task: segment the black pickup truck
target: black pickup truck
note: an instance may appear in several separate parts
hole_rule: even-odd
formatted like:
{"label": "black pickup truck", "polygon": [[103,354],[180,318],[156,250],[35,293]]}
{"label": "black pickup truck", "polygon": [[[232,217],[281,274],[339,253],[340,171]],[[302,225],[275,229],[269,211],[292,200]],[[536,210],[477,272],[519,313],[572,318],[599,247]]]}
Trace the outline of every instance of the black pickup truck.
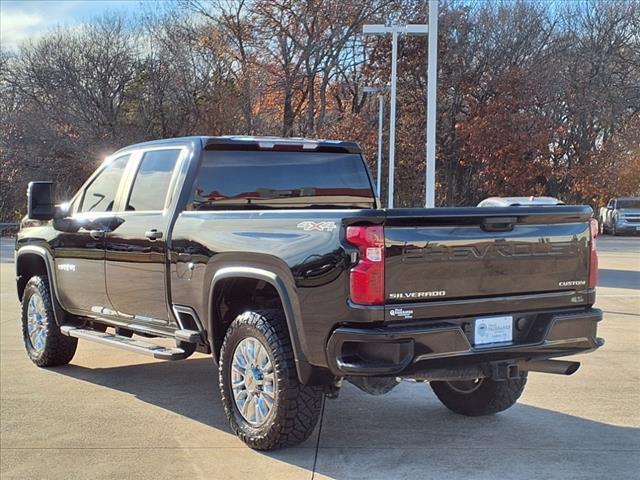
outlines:
{"label": "black pickup truck", "polygon": [[529,371],[571,375],[580,363],[551,359],[595,350],[605,342],[595,334],[603,313],[594,308],[597,262],[594,239],[598,229],[589,206],[560,206],[487,208],[381,209],[365,162],[356,143],[263,137],[190,137],[136,144],[112,154],[68,203],[56,205],[52,182],[32,182],[28,189],[28,216],[23,220],[16,244],[17,289],[22,305],[22,329],[27,353],[36,365],[44,367],[70,363],[80,337],[166,360],[183,360],[195,351],[211,354],[218,367],[221,398],[232,429],[249,447],[267,450],[306,440],[316,425],[324,396],[336,397],[344,379],[370,394],[386,393],[403,379],[429,383],[440,400],[453,411],[467,415],[492,414],[512,406],[523,391]]}

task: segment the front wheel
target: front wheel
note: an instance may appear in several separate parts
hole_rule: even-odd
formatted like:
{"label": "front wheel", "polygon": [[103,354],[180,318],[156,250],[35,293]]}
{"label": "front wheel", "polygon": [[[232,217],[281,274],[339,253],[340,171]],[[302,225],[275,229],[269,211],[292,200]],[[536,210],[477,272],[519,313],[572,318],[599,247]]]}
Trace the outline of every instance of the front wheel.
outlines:
{"label": "front wheel", "polygon": [[431,387],[438,398],[446,407],[456,413],[468,416],[478,416],[494,414],[507,409],[516,403],[523,391],[527,380],[526,376],[516,379],[498,381],[488,378],[460,381],[436,381],[430,382]]}
{"label": "front wheel", "polygon": [[64,365],[70,362],[74,355],[77,347],[77,339],[62,334],[55,320],[52,301],[47,276],[34,276],[28,282],[22,295],[22,331],[25,347],[29,356],[33,363],[40,367],[47,367]]}
{"label": "front wheel", "polygon": [[225,412],[231,428],[238,437],[251,448],[259,450],[269,450],[301,443],[311,435],[319,418],[323,394],[321,387],[303,385],[298,380],[291,343],[284,315],[281,311],[267,310],[243,313],[234,320],[227,330],[220,354],[219,373],[220,391]]}

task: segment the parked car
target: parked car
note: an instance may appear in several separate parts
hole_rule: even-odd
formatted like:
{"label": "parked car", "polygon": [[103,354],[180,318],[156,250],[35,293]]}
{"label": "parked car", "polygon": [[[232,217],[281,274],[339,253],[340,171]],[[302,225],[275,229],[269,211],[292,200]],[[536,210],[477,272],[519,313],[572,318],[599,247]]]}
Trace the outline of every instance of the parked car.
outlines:
{"label": "parked car", "polygon": [[599,219],[601,233],[608,233],[615,235],[626,233],[640,233],[640,197],[621,197],[611,199],[605,207],[600,208]]}
{"label": "parked car", "polygon": [[[16,245],[17,292],[22,303],[22,331],[27,354],[38,367],[68,364],[75,354],[78,338],[171,361],[185,359],[195,351],[211,354],[216,363],[222,404],[232,430],[251,448],[266,450],[302,442],[311,434],[319,418],[323,396],[336,397],[344,379],[373,395],[388,392],[403,378],[429,382],[437,397],[452,411],[471,416],[492,414],[510,408],[522,394],[529,371],[571,375],[580,363],[555,358],[593,351],[605,343],[596,333],[603,313],[594,307],[597,269],[592,210],[587,206],[554,206],[416,209],[381,209],[359,147],[355,143],[262,137],[189,137],[136,144],[112,154],[65,206],[54,206],[54,188],[51,182],[31,182],[28,191],[28,216],[22,222]],[[175,339],[175,348],[153,344],[153,337]]]}
{"label": "parked car", "polygon": [[480,207],[502,207],[525,206],[541,206],[564,205],[563,202],[553,197],[537,197],[532,196],[528,197],[490,197],[481,201],[477,206]]}

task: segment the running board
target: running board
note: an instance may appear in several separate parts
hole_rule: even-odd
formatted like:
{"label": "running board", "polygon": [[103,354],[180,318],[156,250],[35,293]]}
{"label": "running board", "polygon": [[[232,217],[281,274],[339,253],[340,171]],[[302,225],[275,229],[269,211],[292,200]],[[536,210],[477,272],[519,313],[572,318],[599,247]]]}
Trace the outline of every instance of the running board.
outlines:
{"label": "running board", "polygon": [[61,326],[60,329],[62,334],[80,339],[84,339],[126,350],[154,357],[154,358],[164,360],[181,360],[187,358],[187,354],[182,348],[169,348],[161,346],[155,344],[105,332],[100,332],[93,330],[68,326]]}
{"label": "running board", "polygon": [[197,343],[202,342],[202,335],[197,331],[189,330],[185,329],[181,329],[174,332],[174,337],[178,340],[188,343]]}

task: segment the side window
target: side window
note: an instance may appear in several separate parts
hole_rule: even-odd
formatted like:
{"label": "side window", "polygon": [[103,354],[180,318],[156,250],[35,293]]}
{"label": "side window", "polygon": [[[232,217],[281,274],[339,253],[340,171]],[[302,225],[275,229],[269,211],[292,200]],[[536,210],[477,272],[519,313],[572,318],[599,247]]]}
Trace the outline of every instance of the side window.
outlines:
{"label": "side window", "polygon": [[145,153],[143,157],[135,178],[127,204],[126,210],[131,211],[153,211],[162,210],[164,207],[173,172],[181,151],[177,149],[172,149],[168,150],[158,150]]}
{"label": "side window", "polygon": [[78,212],[107,212],[113,210],[116,194],[130,155],[125,155],[115,159],[108,164],[98,175],[85,190]]}

